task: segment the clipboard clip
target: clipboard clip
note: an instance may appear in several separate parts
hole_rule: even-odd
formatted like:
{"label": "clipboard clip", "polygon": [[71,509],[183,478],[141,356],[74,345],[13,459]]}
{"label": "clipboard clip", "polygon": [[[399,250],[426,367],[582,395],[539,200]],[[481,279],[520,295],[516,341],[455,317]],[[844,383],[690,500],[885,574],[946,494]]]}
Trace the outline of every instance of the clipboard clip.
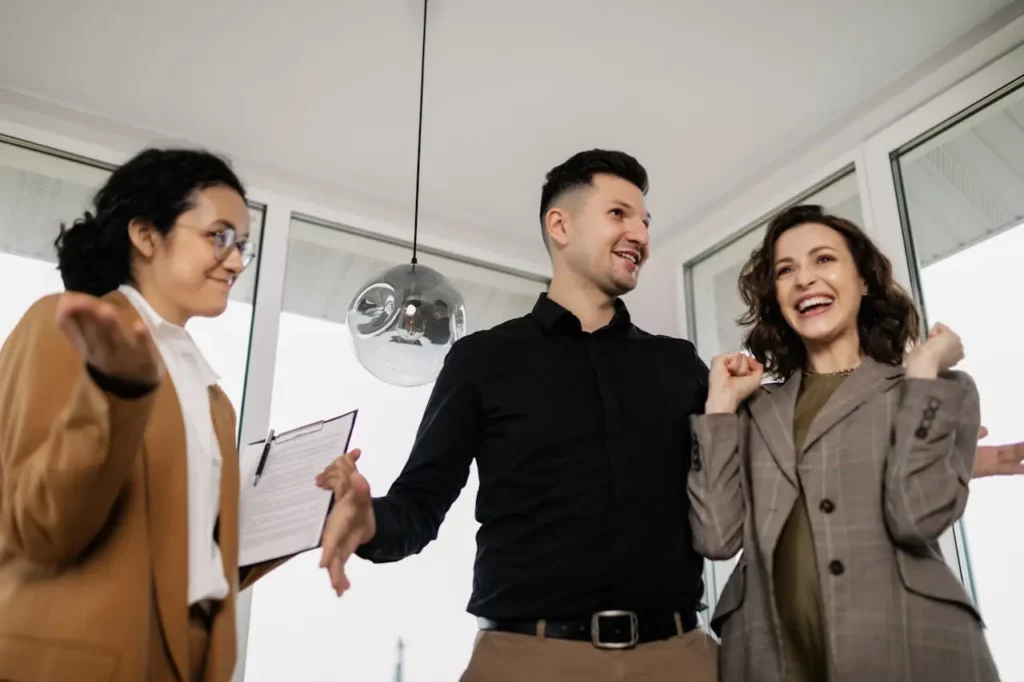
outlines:
{"label": "clipboard clip", "polygon": [[324,426],[325,422],[321,420],[302,426],[293,429],[276,436],[276,442],[285,442],[292,439],[320,431]]}
{"label": "clipboard clip", "polygon": [[272,447],[276,443],[286,442],[292,439],[320,431],[324,426],[325,422],[321,420],[302,426],[298,427],[278,435],[277,436],[272,428],[268,433],[255,473],[253,483],[254,488],[259,483]]}

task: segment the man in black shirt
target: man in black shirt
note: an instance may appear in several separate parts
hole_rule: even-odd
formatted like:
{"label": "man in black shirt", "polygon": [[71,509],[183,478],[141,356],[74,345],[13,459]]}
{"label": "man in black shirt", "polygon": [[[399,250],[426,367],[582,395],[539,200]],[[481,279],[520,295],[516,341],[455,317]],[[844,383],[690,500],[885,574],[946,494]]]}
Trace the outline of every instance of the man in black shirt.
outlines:
{"label": "man in black shirt", "polygon": [[541,195],[541,226],[553,265],[553,282],[529,315],[458,340],[449,353],[425,410],[408,463],[385,497],[373,499],[351,456],[343,457],[320,476],[320,485],[334,490],[339,498],[325,532],[323,560],[339,593],[348,586],[343,565],[352,553],[373,562],[393,562],[421,551],[437,534],[441,522],[465,484],[474,458],[480,472],[476,516],[481,524],[469,612],[478,617],[482,632],[463,681],[534,682],[573,680],[716,680],[716,644],[698,628],[703,562],[692,546],[685,484],[691,444],[689,417],[704,410],[708,371],[688,341],[647,334],[635,326],[619,297],[633,289],[648,254],[647,175],[641,164],[625,153],[594,150],[578,154],[550,172]]}

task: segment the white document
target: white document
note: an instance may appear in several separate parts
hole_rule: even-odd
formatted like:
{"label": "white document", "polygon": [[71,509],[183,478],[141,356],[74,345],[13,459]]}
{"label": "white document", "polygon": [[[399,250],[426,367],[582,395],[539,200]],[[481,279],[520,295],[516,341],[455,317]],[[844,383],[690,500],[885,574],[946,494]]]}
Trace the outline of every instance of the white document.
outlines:
{"label": "white document", "polygon": [[254,483],[256,471],[266,444],[265,440],[247,445],[242,455],[240,508],[239,565],[243,567],[295,555],[319,547],[324,526],[331,507],[333,493],[316,487],[315,476],[348,450],[357,412],[353,412],[326,421],[313,423],[276,436],[272,440],[258,483]]}

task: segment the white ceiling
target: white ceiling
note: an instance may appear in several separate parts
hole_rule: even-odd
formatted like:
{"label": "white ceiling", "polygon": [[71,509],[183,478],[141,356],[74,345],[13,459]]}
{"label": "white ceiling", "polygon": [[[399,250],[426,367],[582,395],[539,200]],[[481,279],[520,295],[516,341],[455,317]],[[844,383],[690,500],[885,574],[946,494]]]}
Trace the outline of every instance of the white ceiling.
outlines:
{"label": "white ceiling", "polygon": [[[437,236],[534,262],[544,262],[535,214],[544,172],[577,150],[596,146],[624,149],[636,155],[651,173],[655,236],[662,236],[738,187],[1005,6],[1010,0],[735,0],[728,2],[645,0],[431,0],[428,33],[421,206],[426,229]],[[0,87],[139,130],[150,140],[182,139],[228,152],[245,171],[314,186],[365,216],[411,226],[422,4],[417,0],[303,0],[257,3],[234,0],[91,0],[0,0]]]}

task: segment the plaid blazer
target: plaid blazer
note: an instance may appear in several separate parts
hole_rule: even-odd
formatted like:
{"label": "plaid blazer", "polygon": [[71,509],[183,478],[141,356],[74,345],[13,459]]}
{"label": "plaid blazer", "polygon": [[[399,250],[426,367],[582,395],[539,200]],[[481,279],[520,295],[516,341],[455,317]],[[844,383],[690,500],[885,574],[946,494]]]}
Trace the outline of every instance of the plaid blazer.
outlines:
{"label": "plaid blazer", "polygon": [[978,391],[971,377],[952,371],[935,380],[906,379],[902,368],[867,360],[843,382],[811,424],[798,465],[793,440],[794,409],[801,378],[799,373],[784,383],[764,386],[735,414],[693,417],[694,443],[688,485],[695,548],[706,557],[722,561],[744,551],[720,597],[711,626],[721,638],[720,673],[722,682],[781,682],[786,679],[780,625],[773,594],[773,552],[802,485],[809,510],[822,585],[830,649],[838,682],[986,682],[999,680],[985,637],[979,612],[941,555],[937,539],[962,515],[966,505],[980,420]]}

